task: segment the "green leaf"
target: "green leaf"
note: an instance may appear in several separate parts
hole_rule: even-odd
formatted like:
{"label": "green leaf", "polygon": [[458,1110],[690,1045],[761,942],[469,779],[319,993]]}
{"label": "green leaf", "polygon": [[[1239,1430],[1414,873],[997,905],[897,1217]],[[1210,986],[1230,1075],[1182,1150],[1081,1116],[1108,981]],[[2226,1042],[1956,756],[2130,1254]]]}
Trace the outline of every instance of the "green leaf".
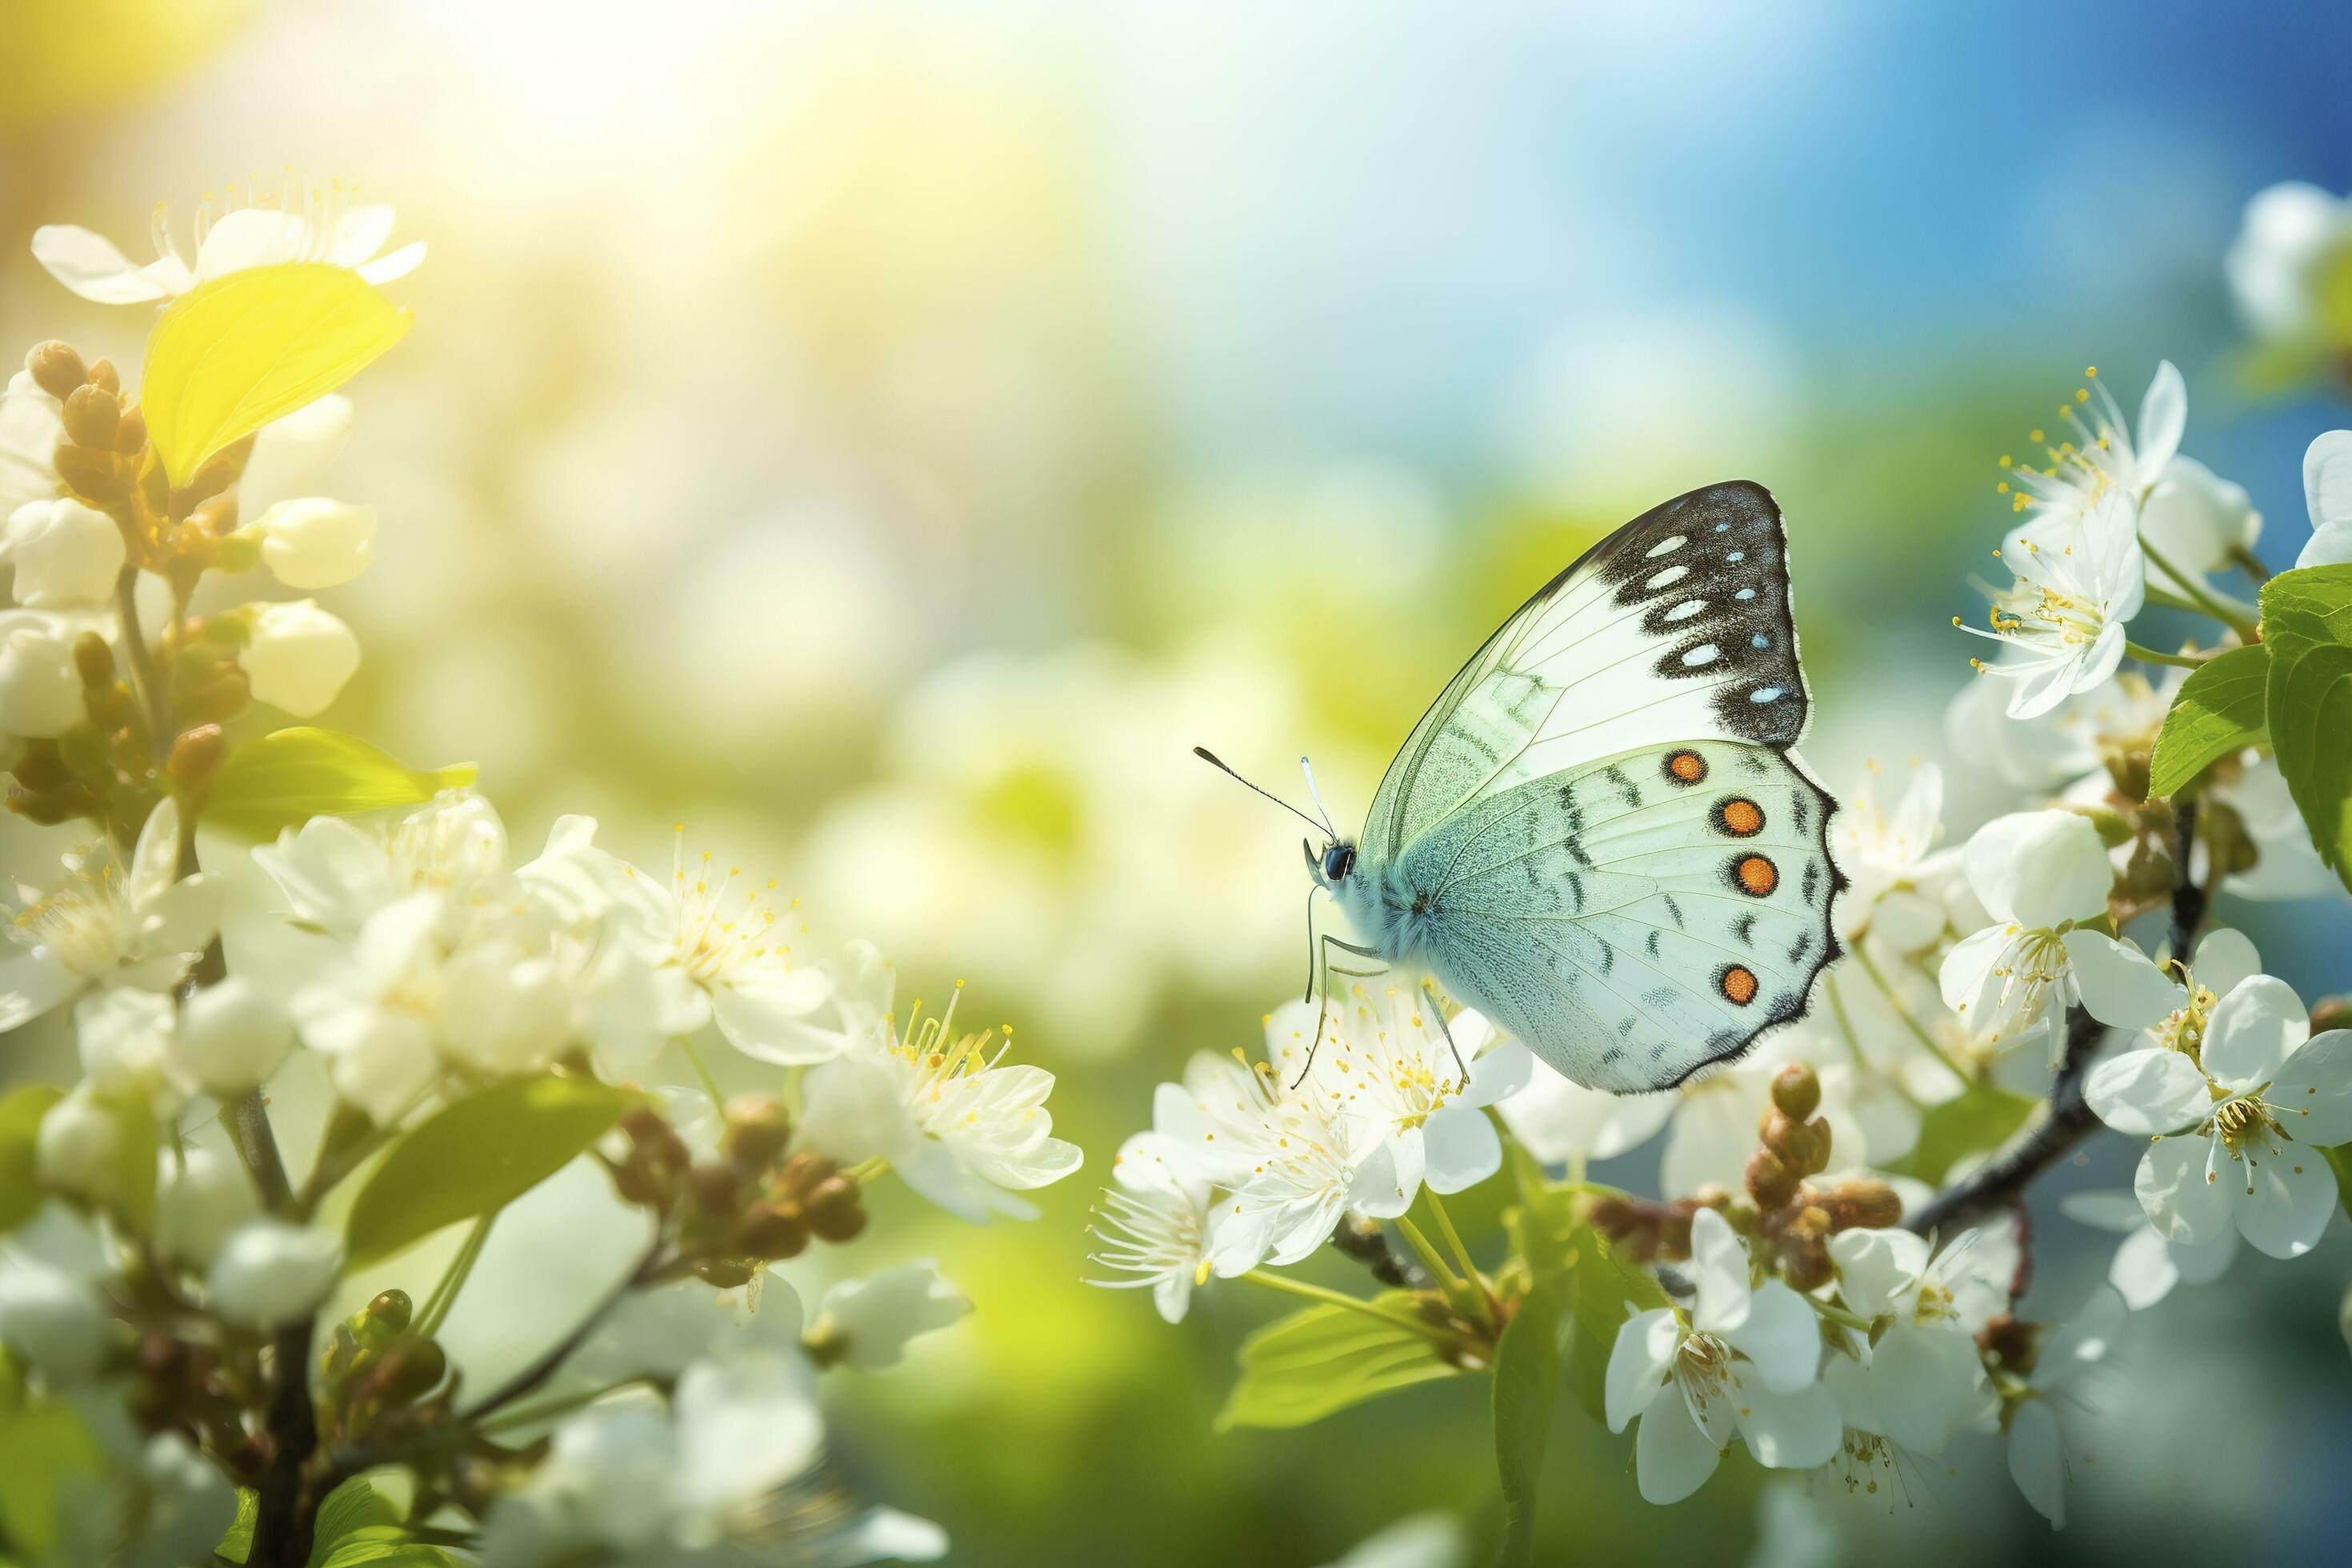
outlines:
{"label": "green leaf", "polygon": [[157,1122],[148,1104],[142,1100],[110,1107],[117,1128],[110,1195],[114,1210],[137,1236],[151,1236],[153,1230],[160,1143]]}
{"label": "green leaf", "polygon": [[2167,713],[2153,749],[2149,791],[2152,795],[2174,796],[2214,763],[2265,739],[2266,690],[2271,659],[2266,647],[2256,645],[2227,650],[2190,672]]}
{"label": "green leaf", "polygon": [[[1385,1321],[1370,1312],[1335,1305],[1315,1305],[1251,1333],[1238,1350],[1241,1375],[1215,1422],[1218,1431],[1234,1427],[1288,1428],[1306,1425],[1347,1407],[1414,1384],[1456,1375],[1462,1370],[1441,1358],[1429,1336],[1402,1321]],[[1374,1299],[1373,1306],[1401,1318],[1415,1311],[1410,1293],[1392,1290]]]}
{"label": "green leaf", "polygon": [[0,1541],[30,1560],[47,1561],[58,1544],[58,1514],[68,1479],[84,1473],[95,1479],[100,1470],[101,1453],[79,1417],[68,1405],[42,1401],[22,1404],[0,1412]]}
{"label": "green leaf", "polygon": [[291,263],[240,269],[198,285],[166,309],[149,339],[140,401],[152,447],[173,483],[185,486],[206,458],[340,386],[402,338],[412,320],[351,268],[319,263]]}
{"label": "green leaf", "polygon": [[1550,1431],[1559,1375],[1562,1282],[1549,1279],[1537,1285],[1520,1302],[1499,1340],[1494,1369],[1493,1410],[1505,1531],[1496,1560],[1497,1568],[1525,1568],[1532,1563],[1535,1510],[1541,1468]]}
{"label": "green leaf", "polygon": [[337,1545],[356,1531],[397,1530],[399,1512],[363,1479],[353,1477],[340,1484],[321,1501],[315,1516],[312,1548],[309,1561],[311,1568],[323,1568]]}
{"label": "green leaf", "polygon": [[2321,1148],[2321,1152],[2332,1169],[2338,1185],[2339,1200],[2348,1215],[2352,1215],[2352,1143]]}
{"label": "green leaf", "polygon": [[429,770],[411,769],[356,737],[323,729],[299,726],[282,729],[247,742],[229,756],[213,780],[203,814],[205,825],[261,840],[319,816],[344,815],[419,804],[441,791],[473,784],[478,770],[469,763]]}
{"label": "green leaf", "polygon": [[43,1195],[36,1178],[36,1152],[38,1126],[48,1109],[63,1097],[63,1091],[49,1085],[27,1085],[0,1099],[0,1236],[32,1219],[42,1206]]}
{"label": "green leaf", "polygon": [[1987,1084],[1978,1084],[1955,1098],[1927,1109],[1923,1117],[1918,1138],[1911,1152],[1893,1167],[1895,1173],[1939,1186],[1953,1164],[1966,1156],[2000,1147],[2019,1130],[2038,1103],[2036,1100]]}
{"label": "green leaf", "polygon": [[2272,658],[2266,693],[2269,732],[2281,772],[2322,859],[2352,889],[2352,564],[2304,568],[2275,576],[2262,588],[2263,634]]}
{"label": "green leaf", "polygon": [[1668,1299],[1653,1274],[1619,1256],[1598,1229],[1588,1224],[1579,1226],[1573,1237],[1573,1290],[1567,1371],[1570,1390],[1593,1420],[1605,1421],[1605,1373],[1620,1328],[1633,1313],[1670,1305]]}
{"label": "green leaf", "polygon": [[500,1208],[551,1175],[590,1147],[637,1098],[630,1091],[588,1079],[542,1077],[502,1081],[445,1107],[392,1147],[355,1197],[346,1226],[346,1253],[353,1268],[379,1260],[437,1230]]}
{"label": "green leaf", "polygon": [[236,1518],[214,1550],[215,1556],[232,1563],[244,1563],[249,1556],[258,1512],[257,1492],[250,1489],[240,1488],[236,1494]]}

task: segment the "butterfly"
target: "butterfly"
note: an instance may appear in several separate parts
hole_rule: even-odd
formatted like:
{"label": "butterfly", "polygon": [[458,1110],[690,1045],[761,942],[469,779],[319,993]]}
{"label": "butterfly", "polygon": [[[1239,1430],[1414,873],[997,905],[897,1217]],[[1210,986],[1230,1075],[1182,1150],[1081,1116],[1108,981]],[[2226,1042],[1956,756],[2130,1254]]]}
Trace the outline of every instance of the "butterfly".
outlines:
{"label": "butterfly", "polygon": [[1803,1015],[1813,978],[1840,952],[1830,910],[1843,881],[1826,846],[1833,800],[1790,752],[1810,715],[1792,617],[1782,514],[1763,487],[1741,480],[1703,488],[1662,504],[1614,531],[1541,588],[1488,639],[1426,710],[1384,775],[1358,838],[1329,833],[1320,854],[1306,847],[1311,876],[1352,921],[1361,944],[1325,935],[1316,959],[1328,998],[1329,975],[1378,973],[1332,963],[1331,949],[1394,968],[1423,970],[1573,1082],[1619,1094],[1664,1089],[1742,1053],[1764,1032]]}

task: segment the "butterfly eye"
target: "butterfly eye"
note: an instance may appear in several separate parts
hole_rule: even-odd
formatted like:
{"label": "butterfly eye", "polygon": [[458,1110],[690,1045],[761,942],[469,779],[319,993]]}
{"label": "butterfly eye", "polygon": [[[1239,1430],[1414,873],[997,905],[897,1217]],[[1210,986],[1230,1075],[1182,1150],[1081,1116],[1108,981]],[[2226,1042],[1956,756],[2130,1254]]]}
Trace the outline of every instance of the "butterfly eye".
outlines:
{"label": "butterfly eye", "polygon": [[1680,785],[1692,785],[1704,782],[1709,769],[1705,758],[1695,751],[1685,749],[1670,753],[1664,762],[1664,773],[1670,781]]}
{"label": "butterfly eye", "polygon": [[1714,826],[1718,832],[1736,837],[1750,837],[1759,832],[1764,825],[1764,814],[1754,801],[1742,797],[1728,797],[1717,803],[1712,813]]}
{"label": "butterfly eye", "polygon": [[1753,897],[1762,898],[1772,893],[1778,886],[1779,875],[1776,867],[1770,859],[1761,855],[1748,855],[1736,860],[1730,868],[1732,879],[1740,890]]}
{"label": "butterfly eye", "polygon": [[1745,1005],[1753,1001],[1759,991],[1759,981],[1753,972],[1740,965],[1734,964],[1723,967],[1716,976],[1716,987],[1728,1000],[1737,1005]]}

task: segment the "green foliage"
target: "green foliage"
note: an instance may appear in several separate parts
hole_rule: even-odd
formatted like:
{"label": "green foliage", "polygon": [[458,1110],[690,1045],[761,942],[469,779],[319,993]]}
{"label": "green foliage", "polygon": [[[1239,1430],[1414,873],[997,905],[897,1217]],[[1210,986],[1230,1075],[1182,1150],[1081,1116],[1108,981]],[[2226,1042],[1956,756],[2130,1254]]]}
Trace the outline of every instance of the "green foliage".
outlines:
{"label": "green foliage", "polygon": [[591,1080],[545,1077],[503,1081],[447,1105],[393,1146],[357,1194],[346,1228],[346,1252],[354,1267],[379,1260],[441,1228],[499,1209],[549,1177],[589,1148],[635,1099],[630,1091]]}
{"label": "green foliage", "polygon": [[47,1085],[29,1085],[17,1089],[0,1100],[0,1236],[25,1223],[39,1211],[43,1198],[36,1176],[36,1147],[40,1120],[62,1096],[62,1091]]}
{"label": "green foliage", "polygon": [[1498,1568],[1523,1568],[1533,1561],[1535,1511],[1541,1468],[1549,1436],[1560,1363],[1561,1281],[1547,1279],[1522,1299],[1499,1340],[1494,1370],[1493,1413],[1503,1508],[1504,1535],[1496,1559]]}
{"label": "green foliage", "polygon": [[1895,1173],[1940,1186],[1952,1166],[1963,1157],[1998,1148],[2021,1127],[2039,1101],[1989,1084],[1978,1084],[1952,1100],[1927,1109],[1913,1152],[1894,1167]]}
{"label": "green foliage", "polygon": [[58,1544],[59,1511],[68,1482],[77,1476],[96,1477],[100,1471],[101,1454],[79,1417],[66,1405],[26,1399],[12,1371],[0,1372],[0,1544],[30,1560],[47,1560]]}
{"label": "green foliage", "polygon": [[150,1108],[143,1100],[110,1107],[117,1127],[110,1194],[113,1210],[136,1235],[143,1237],[153,1233],[159,1152],[159,1129]]}
{"label": "green foliage", "polygon": [[2336,1178],[2339,1191],[2339,1200],[2348,1215],[2352,1215],[2352,1143],[2322,1148],[2320,1152],[2327,1162]]}
{"label": "green foliage", "polygon": [[2352,889],[2352,565],[2327,565],[2286,572],[2272,579],[2262,590],[2263,634],[2272,658],[2266,690],[2269,731],[2282,773],[2322,859]]}
{"label": "green foliage", "polygon": [[1241,1375],[1215,1422],[1219,1431],[1234,1427],[1286,1428],[1307,1425],[1349,1406],[1415,1384],[1456,1375],[1463,1370],[1441,1357],[1432,1335],[1419,1322],[1410,1292],[1389,1291],[1374,1299],[1369,1310],[1329,1304],[1314,1305],[1252,1332],[1238,1350]]}
{"label": "green foliage", "polygon": [[[416,1542],[400,1525],[397,1510],[363,1479],[354,1478],[339,1484],[320,1504],[315,1519],[312,1548],[307,1562],[310,1568],[455,1568],[457,1561],[442,1548]],[[237,1520],[215,1549],[215,1556],[231,1563],[244,1563],[250,1554],[258,1502],[253,1491],[239,1489]]]}
{"label": "green foliage", "polygon": [[278,730],[245,743],[228,757],[212,782],[203,816],[208,826],[256,839],[268,839],[316,816],[345,815],[420,804],[442,790],[472,784],[477,771],[469,763],[432,770],[410,769],[357,737],[318,728],[296,726]]}
{"label": "green foliage", "polygon": [[1574,1289],[1567,1371],[1570,1389],[1595,1422],[1605,1421],[1605,1370],[1621,1326],[1634,1313],[1669,1305],[1668,1298],[1653,1275],[1622,1258],[1596,1228],[1585,1224],[1574,1235]]}
{"label": "green foliage", "polygon": [[2178,795],[2215,762],[2266,739],[2266,691],[2272,660],[2263,645],[2228,649],[2189,674],[2165,717],[2151,756],[2150,795],[2168,796]]}
{"label": "green foliage", "polygon": [[214,1551],[216,1556],[230,1563],[244,1563],[249,1556],[258,1514],[258,1495],[251,1489],[240,1488],[237,1492],[236,1519]]}

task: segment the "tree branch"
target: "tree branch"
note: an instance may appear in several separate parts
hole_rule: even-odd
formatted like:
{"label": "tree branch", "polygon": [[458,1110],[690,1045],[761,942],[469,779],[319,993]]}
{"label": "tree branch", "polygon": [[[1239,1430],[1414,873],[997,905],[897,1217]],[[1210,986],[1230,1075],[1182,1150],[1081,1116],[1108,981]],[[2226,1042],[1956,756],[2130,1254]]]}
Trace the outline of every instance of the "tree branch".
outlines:
{"label": "tree branch", "polygon": [[663,1249],[663,1238],[657,1234],[631,1273],[614,1284],[569,1333],[507,1382],[460,1415],[459,1420],[470,1425],[537,1388],[558,1371],[631,1292],[656,1278]]}
{"label": "tree branch", "polygon": [[[1936,1197],[1906,1222],[1914,1233],[1949,1232],[1997,1208],[2021,1204],[2025,1189],[2100,1123],[2084,1098],[2084,1082],[2106,1029],[2077,1004],[2066,1012],[2064,1044],[2043,1118],[1967,1180]],[[2175,804],[2175,880],[2168,942],[2170,957],[2184,964],[2210,905],[2207,891],[2197,884],[2190,866],[2197,818],[2197,805],[2192,801]]]}

